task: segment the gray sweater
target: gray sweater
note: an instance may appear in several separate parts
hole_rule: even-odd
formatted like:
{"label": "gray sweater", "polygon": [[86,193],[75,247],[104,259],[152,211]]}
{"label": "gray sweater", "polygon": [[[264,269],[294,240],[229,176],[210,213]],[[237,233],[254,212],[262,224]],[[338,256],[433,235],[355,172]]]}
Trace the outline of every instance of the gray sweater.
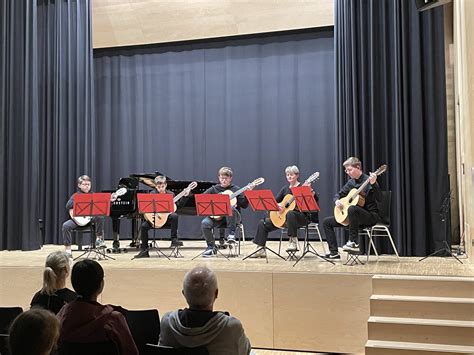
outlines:
{"label": "gray sweater", "polygon": [[222,312],[216,312],[203,326],[193,327],[186,327],[181,323],[179,315],[179,309],[175,311],[166,313],[162,318],[159,345],[181,348],[185,347],[189,348],[201,346],[206,347],[210,355],[239,354],[246,355],[250,353],[251,349],[250,341],[245,334],[242,324],[238,319]]}

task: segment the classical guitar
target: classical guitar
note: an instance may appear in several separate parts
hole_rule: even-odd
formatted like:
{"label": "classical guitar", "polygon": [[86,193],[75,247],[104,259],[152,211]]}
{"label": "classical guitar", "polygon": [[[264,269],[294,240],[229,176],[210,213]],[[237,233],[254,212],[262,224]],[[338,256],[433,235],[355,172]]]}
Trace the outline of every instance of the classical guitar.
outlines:
{"label": "classical guitar", "polygon": [[[339,200],[342,205],[342,208],[335,206],[334,209],[334,215],[337,222],[345,226],[349,225],[348,211],[349,207],[357,205],[362,207],[365,203],[365,198],[360,194],[370,182],[368,178],[358,189],[354,188],[349,192],[347,196]],[[374,173],[378,176],[387,170],[387,166],[388,165],[384,164],[377,169]]]}
{"label": "classical guitar", "polygon": [[[88,216],[74,216],[73,211],[73,209],[70,209],[69,212],[70,218],[79,226],[84,226],[88,224],[92,219],[94,217]],[[111,194],[111,201],[115,201],[118,197],[123,195],[127,192],[127,188],[120,188],[115,192]]]}
{"label": "classical guitar", "polygon": [[[294,210],[296,204],[295,197],[288,193],[278,205],[283,209],[279,211],[270,211],[270,218],[274,226],[278,228],[284,228],[286,221],[286,216],[289,211]],[[311,183],[319,178],[319,172],[315,172],[307,179],[304,181],[303,185]]]}
{"label": "classical guitar", "polygon": [[[248,190],[253,187],[263,184],[264,180],[265,179],[261,177],[256,179],[252,182],[234,192],[230,191],[232,190],[227,190],[221,193],[221,194],[225,194],[229,195],[230,203],[232,207],[236,205],[237,201],[237,196],[238,196],[247,190]],[[216,220],[219,220],[223,218],[223,216],[212,216],[210,217]]]}
{"label": "classical guitar", "polygon": [[[153,228],[161,228],[167,221],[168,217],[170,213],[144,213],[144,218],[151,224]],[[182,191],[173,198],[174,206],[174,211],[176,211],[176,202],[180,200],[183,196],[187,195],[192,190],[197,187],[197,182],[193,181]]]}

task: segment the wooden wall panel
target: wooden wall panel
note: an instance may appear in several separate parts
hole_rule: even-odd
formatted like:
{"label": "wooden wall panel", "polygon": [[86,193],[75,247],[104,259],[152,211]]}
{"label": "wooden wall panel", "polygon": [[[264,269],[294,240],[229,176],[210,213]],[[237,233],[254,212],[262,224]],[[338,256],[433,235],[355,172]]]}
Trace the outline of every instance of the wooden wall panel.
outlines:
{"label": "wooden wall panel", "polygon": [[159,0],[94,0],[92,4],[93,28],[93,47],[98,48],[171,42],[240,35],[329,26],[334,25],[334,8],[333,0],[264,0],[254,1],[222,0],[218,1],[180,0],[171,1]]}
{"label": "wooden wall panel", "polygon": [[372,293],[372,275],[366,275],[330,274],[311,274],[279,273],[274,275],[274,341],[276,349],[292,349],[323,352],[363,353],[368,334],[367,323],[370,312],[369,298]]}

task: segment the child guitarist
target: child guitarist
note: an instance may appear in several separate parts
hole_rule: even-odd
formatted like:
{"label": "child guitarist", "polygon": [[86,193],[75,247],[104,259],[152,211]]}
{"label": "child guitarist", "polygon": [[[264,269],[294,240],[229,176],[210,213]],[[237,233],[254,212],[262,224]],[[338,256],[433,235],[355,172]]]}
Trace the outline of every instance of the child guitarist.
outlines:
{"label": "child guitarist", "polygon": [[[348,210],[349,228],[349,241],[343,246],[343,250],[350,251],[359,251],[359,226],[369,227],[374,225],[380,221],[378,206],[377,201],[380,201],[381,197],[380,187],[377,183],[377,174],[371,173],[368,175],[363,173],[361,161],[355,157],[349,157],[343,164],[346,173],[350,178],[348,181],[334,197],[335,205],[338,208],[343,208],[340,199],[348,195],[351,190],[360,187],[368,178],[370,183],[368,184],[363,192],[365,195],[365,203],[363,207],[359,206],[350,206]],[[330,250],[326,257],[330,259],[340,259],[336,237],[334,230],[335,227],[344,227],[344,225],[338,223],[333,215],[324,219],[323,224],[324,233]]]}

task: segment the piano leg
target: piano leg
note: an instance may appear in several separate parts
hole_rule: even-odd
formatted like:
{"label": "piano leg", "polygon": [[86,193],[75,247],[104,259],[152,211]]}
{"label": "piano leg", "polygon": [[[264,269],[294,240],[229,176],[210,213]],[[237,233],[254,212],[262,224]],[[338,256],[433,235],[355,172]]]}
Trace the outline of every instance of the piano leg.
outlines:
{"label": "piano leg", "polygon": [[118,218],[112,218],[112,232],[113,238],[112,251],[110,252],[117,253],[121,253],[122,251],[125,252],[125,250],[121,250],[120,247],[120,219]]}

